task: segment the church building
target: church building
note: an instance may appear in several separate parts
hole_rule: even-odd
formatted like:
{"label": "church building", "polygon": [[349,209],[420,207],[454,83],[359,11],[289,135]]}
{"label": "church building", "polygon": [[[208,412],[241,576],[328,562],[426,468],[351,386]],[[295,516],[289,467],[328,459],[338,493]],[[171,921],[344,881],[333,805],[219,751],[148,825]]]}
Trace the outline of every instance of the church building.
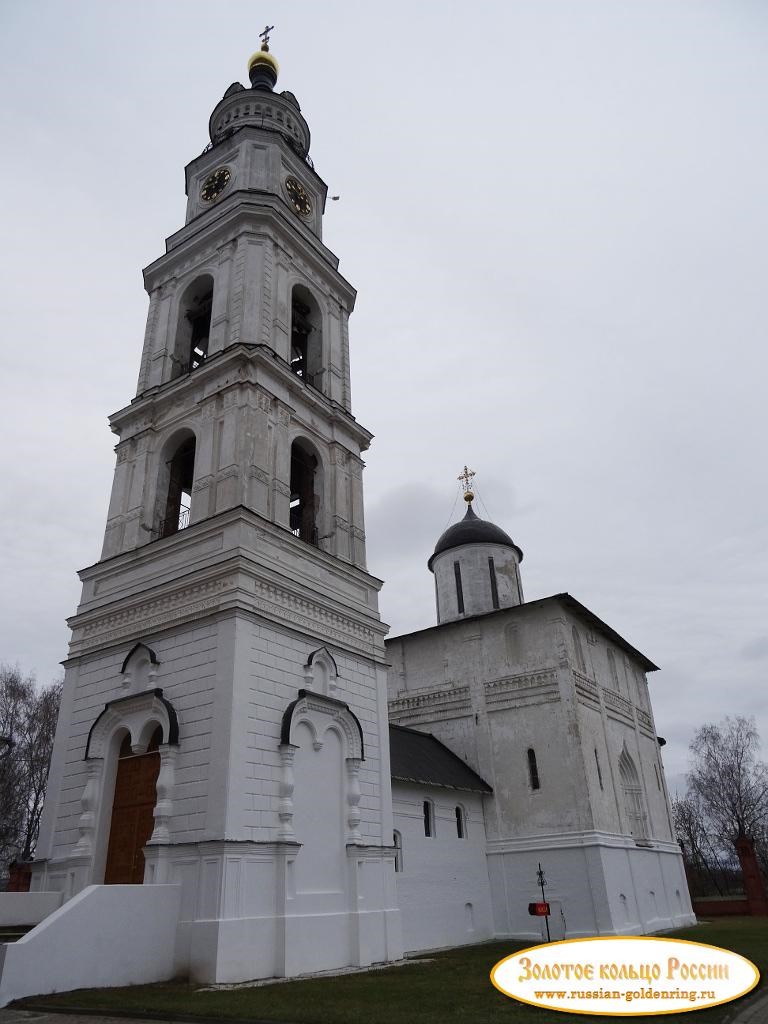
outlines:
{"label": "church building", "polygon": [[[80,572],[82,599],[70,622],[72,640],[30,894],[0,895],[0,922],[35,925],[0,961],[0,1006],[19,996],[90,986],[128,984],[183,976],[214,984],[396,962],[404,953],[501,937],[526,938],[653,932],[694,922],[676,842],[645,675],[657,667],[568,593],[525,603],[521,575],[522,551],[502,529],[475,515],[470,470],[463,474],[467,514],[440,537],[427,565],[435,578],[436,626],[390,639],[378,613],[379,580],[367,572],[361,459],[373,436],[352,413],[348,325],[356,294],[321,239],[327,188],[309,158],[310,130],[294,94],[276,91],[278,65],[265,42],[249,63],[250,88],[232,83],[209,117],[210,145],[186,167],[187,219],[144,273],[149,309],[135,396],[109,420],[117,439],[114,481],[100,560]],[[549,918],[528,914],[545,878]]]}

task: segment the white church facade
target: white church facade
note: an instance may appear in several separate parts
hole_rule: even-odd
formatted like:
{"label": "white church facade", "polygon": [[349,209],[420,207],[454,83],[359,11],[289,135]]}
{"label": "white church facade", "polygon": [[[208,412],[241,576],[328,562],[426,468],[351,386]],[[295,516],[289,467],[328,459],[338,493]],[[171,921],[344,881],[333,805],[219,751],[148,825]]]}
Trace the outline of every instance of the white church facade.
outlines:
{"label": "white church facade", "polygon": [[[265,46],[249,61],[250,89],[234,82],[210,116],[210,146],[187,166],[187,220],[145,272],[149,311],[135,398],[111,417],[117,460],[101,559],[80,573],[83,597],[73,618],[62,703],[30,893],[0,895],[0,919],[37,925],[3,952],[0,1003],[35,992],[186,977],[223,983],[395,961],[408,952],[502,937],[542,938],[541,921],[528,915],[528,903],[538,898],[537,865],[546,870],[553,936],[652,932],[694,922],[678,847],[675,841],[645,674],[656,667],[568,594],[524,603],[520,573],[521,551],[501,529],[468,513],[440,538],[428,565],[436,580],[437,625],[387,641],[377,604],[381,582],[366,571],[361,457],[373,436],[352,415],[347,324],[356,296],[321,237],[326,188],[309,159],[310,130],[292,93],[275,91],[278,65]],[[78,934],[77,956],[66,952],[72,934]]]}

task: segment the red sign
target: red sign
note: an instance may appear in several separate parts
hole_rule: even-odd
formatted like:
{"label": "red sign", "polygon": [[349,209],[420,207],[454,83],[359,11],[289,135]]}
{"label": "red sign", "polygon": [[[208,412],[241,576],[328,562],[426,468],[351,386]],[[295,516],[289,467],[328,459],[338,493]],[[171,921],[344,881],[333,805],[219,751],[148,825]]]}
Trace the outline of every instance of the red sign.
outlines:
{"label": "red sign", "polygon": [[548,902],[535,902],[533,903],[529,903],[528,908],[529,915],[534,916],[550,916],[550,906]]}

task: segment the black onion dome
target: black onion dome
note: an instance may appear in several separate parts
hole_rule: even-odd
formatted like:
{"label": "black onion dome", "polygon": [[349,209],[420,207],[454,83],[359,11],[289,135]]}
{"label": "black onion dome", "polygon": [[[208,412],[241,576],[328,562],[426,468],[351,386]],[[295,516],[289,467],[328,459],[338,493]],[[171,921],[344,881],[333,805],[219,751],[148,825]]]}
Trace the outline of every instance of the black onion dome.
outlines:
{"label": "black onion dome", "polygon": [[433,553],[428,562],[428,567],[431,571],[433,559],[442,552],[468,544],[495,544],[511,547],[516,550],[519,560],[522,561],[523,555],[522,551],[512,540],[506,532],[491,522],[477,518],[470,503],[467,510],[465,517],[445,530],[438,540]]}

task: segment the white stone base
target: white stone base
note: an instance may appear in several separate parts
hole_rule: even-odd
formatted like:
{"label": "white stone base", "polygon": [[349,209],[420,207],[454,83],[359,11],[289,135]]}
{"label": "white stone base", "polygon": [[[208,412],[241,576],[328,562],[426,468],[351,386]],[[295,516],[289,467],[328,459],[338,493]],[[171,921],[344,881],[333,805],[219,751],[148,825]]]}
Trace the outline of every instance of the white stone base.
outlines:
{"label": "white stone base", "polygon": [[86,987],[110,987],[168,980],[174,976],[174,950],[179,910],[180,888],[173,885],[151,886],[102,885],[87,887],[49,916],[19,940],[4,946],[0,978],[0,1007],[18,998]]}
{"label": "white stone base", "polygon": [[537,866],[541,863],[547,882],[545,897],[551,905],[550,932],[552,939],[618,934],[647,934],[695,924],[696,919],[691,906],[679,846],[668,842],[655,842],[641,847],[627,837],[592,832],[576,834],[535,837],[489,843],[489,872],[497,935],[539,942],[545,937],[544,918],[530,917],[527,904],[541,900],[541,892],[537,885]]}

